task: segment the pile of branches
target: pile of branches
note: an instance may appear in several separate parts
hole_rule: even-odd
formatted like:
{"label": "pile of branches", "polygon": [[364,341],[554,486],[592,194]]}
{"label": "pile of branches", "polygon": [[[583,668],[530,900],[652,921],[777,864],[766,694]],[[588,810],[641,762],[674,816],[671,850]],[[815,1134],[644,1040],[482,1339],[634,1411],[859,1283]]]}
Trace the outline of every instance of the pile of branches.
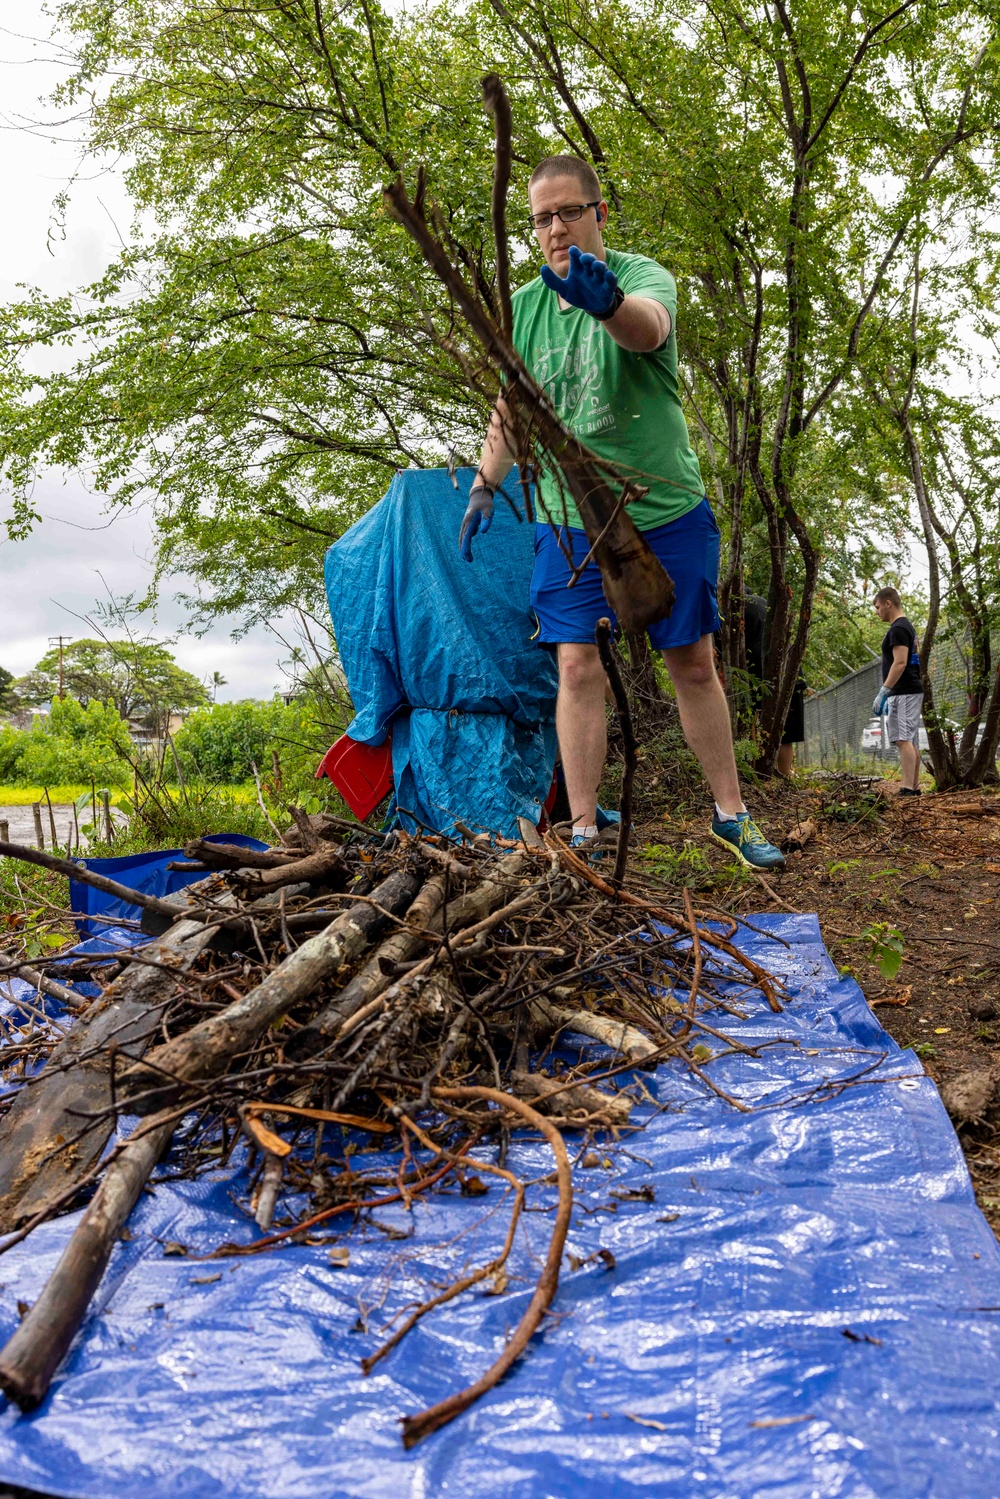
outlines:
{"label": "pile of branches", "polygon": [[[258,1226],[250,1243],[218,1245],[214,1256],[264,1253],[363,1221],[372,1210],[485,1174],[501,1179],[510,1193],[511,1219],[501,1253],[417,1307],[363,1366],[367,1372],[423,1315],[504,1269],[527,1188],[506,1166],[510,1129],[524,1128],[551,1146],[558,1203],[545,1265],[526,1313],[497,1361],[474,1385],[403,1421],[407,1446],[452,1419],[499,1379],[526,1348],[555,1294],[573,1200],[565,1132],[622,1132],[639,1093],[635,1073],[670,1059],[740,1109],[712,1076],[712,1060],[747,1047],[724,1031],[750,989],[780,1008],[779,985],[732,944],[735,923],[684,898],[673,904],[582,858],[550,831],[541,847],[471,836],[464,841],[371,832],[333,818],[299,813],[281,845],[260,852],[200,839],[187,846],[182,866],[195,878],[180,895],[162,898],[126,890],[95,872],[31,849],[0,844],[0,854],[56,868],[140,906],[147,944],[72,956],[42,973],[8,952],[3,969],[29,977],[38,992],[15,1002],[27,1018],[2,1051],[8,1108],[0,1123],[0,1228],[11,1246],[56,1213],[87,1204],[49,1281],[0,1355],[0,1387],[25,1410],[37,1406],[67,1351],[137,1198],[169,1149],[171,1176],[214,1170],[250,1146],[248,1210]],[[361,1132],[379,1142],[381,1164],[368,1172],[352,1169],[343,1144]],[[46,995],[77,1012],[69,1028],[47,1020]],[[120,1116],[141,1116],[132,1133],[106,1152]],[[574,1054],[558,1046],[568,1032],[603,1044]],[[385,1170],[385,1152],[396,1150],[396,1170]],[[66,981],[88,980],[89,998]]]}

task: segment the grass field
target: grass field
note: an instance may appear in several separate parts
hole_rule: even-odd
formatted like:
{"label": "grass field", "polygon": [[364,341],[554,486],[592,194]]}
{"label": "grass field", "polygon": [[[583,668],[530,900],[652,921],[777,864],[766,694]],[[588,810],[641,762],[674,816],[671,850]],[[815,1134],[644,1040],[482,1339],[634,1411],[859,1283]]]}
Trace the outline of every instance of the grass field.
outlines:
{"label": "grass field", "polygon": [[[53,805],[73,803],[84,794],[90,795],[91,786],[59,785],[46,787],[38,786],[10,786],[0,785],[0,805],[6,806],[29,805],[38,802],[44,803],[46,799],[46,789]],[[121,790],[111,789],[111,805],[118,805],[119,801],[128,794]],[[98,787],[99,791],[106,788]]]}

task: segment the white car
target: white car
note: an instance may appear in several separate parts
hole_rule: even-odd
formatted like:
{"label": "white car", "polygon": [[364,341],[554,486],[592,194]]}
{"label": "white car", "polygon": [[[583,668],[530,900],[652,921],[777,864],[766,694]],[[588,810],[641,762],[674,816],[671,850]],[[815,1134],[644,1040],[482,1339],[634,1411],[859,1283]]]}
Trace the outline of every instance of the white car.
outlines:
{"label": "white car", "polygon": [[[882,735],[882,719],[873,716],[862,730],[861,741],[861,752],[876,754],[883,750]],[[921,753],[926,752],[929,746],[928,735],[922,719],[918,731],[918,746]],[[961,733],[961,726],[953,721],[946,720],[947,726],[951,728],[958,740]],[[974,744],[978,747],[984,733],[985,725],[980,723]],[[886,748],[890,754],[896,755],[895,746],[887,743]]]}

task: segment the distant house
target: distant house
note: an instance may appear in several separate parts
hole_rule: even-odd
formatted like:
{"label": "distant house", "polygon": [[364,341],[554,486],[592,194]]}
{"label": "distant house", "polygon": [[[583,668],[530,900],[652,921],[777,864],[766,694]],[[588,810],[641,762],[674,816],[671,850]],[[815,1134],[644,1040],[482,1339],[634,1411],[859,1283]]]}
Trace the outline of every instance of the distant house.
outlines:
{"label": "distant house", "polygon": [[[158,730],[137,719],[128,719],[126,722],[130,738],[137,748],[146,749],[158,749],[161,741]],[[178,712],[171,712],[166,725],[167,734],[173,738],[182,725],[186,715]]]}
{"label": "distant house", "polygon": [[0,724],[21,731],[30,730],[36,722],[47,720],[50,715],[49,704],[39,706],[25,707],[6,713],[0,714]]}

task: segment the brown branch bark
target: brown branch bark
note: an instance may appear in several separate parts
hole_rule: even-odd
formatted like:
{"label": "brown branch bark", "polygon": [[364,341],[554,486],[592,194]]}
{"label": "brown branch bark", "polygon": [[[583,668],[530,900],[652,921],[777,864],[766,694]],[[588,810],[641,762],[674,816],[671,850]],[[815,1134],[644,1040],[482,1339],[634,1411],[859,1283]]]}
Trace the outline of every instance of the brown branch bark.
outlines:
{"label": "brown branch bark", "polygon": [[477,1381],[466,1389],[427,1409],[403,1420],[403,1445],[408,1449],[461,1414],[498,1383],[526,1349],[553,1299],[558,1286],[559,1271],[572,1211],[572,1186],[570,1166],[564,1142],[558,1130],[542,1115],[521,1100],[496,1089],[482,1087],[434,1088],[432,1096],[449,1101],[485,1101],[510,1110],[543,1135],[552,1149],[556,1160],[559,1200],[556,1218],[544,1268],[531,1301],[516,1330],[491,1368]]}

